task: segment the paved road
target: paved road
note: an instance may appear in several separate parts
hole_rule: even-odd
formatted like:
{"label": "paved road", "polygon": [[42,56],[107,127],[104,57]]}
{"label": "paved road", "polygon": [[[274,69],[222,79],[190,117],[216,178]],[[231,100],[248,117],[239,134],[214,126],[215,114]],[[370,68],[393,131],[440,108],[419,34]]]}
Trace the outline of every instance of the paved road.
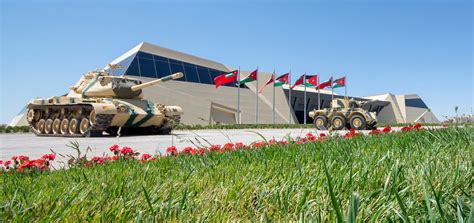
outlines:
{"label": "paved road", "polygon": [[[326,131],[319,131],[317,132],[313,129],[259,129],[255,130],[245,129],[239,130],[206,130],[184,131],[174,131],[173,136],[167,135],[139,136],[119,137],[77,138],[47,137],[38,137],[32,134],[27,133],[23,134],[0,134],[0,160],[6,160],[15,155],[26,155],[32,158],[37,158],[46,153],[50,153],[51,148],[54,152],[65,155],[68,154],[73,155],[77,153],[72,149],[67,146],[72,141],[77,141],[80,145],[81,151],[85,152],[87,147],[92,148],[87,156],[100,156],[104,154],[111,154],[108,150],[109,146],[116,144],[123,146],[128,146],[141,153],[146,152],[151,154],[164,153],[167,147],[174,145],[179,149],[186,146],[203,145],[208,146],[207,140],[214,144],[224,144],[230,141],[234,142],[242,142],[246,144],[259,140],[261,140],[260,136],[251,131],[259,132],[267,139],[276,138],[278,141],[288,135],[292,137],[302,136],[309,132],[314,134],[318,134]],[[342,135],[347,131],[339,131],[338,133]],[[395,131],[400,128],[394,128]]]}

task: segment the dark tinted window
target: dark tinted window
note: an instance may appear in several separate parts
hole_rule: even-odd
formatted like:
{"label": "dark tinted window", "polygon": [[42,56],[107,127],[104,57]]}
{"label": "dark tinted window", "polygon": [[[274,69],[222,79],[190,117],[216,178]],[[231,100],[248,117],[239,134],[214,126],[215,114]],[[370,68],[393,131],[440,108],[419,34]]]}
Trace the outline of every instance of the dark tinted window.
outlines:
{"label": "dark tinted window", "polygon": [[138,52],[137,54],[139,58],[152,59],[153,59],[153,55],[148,53],[142,52]]}
{"label": "dark tinted window", "polygon": [[421,99],[417,98],[415,99],[406,99],[405,101],[405,105],[409,107],[425,108],[429,108],[426,105]]}
{"label": "dark tinted window", "polygon": [[156,74],[153,60],[139,58],[140,69],[140,73],[142,77],[147,77],[156,78]]}
{"label": "dark tinted window", "polygon": [[223,73],[222,73],[219,71],[211,69],[209,69],[210,74],[212,82],[214,85],[213,79],[214,81],[214,78],[222,74],[225,74]]}
{"label": "dark tinted window", "polygon": [[138,62],[137,57],[135,57],[129,67],[126,73],[126,75],[129,75],[140,76]]}
{"label": "dark tinted window", "polygon": [[184,62],[176,60],[172,59],[169,59],[169,62],[173,64],[178,64],[180,65]]}
{"label": "dark tinted window", "polygon": [[163,57],[155,55],[153,55],[154,60],[156,60],[164,62],[169,62],[168,59],[168,58]]}
{"label": "dark tinted window", "polygon": [[197,68],[200,80],[201,83],[210,84],[214,84],[212,79],[210,78],[209,73],[209,69],[204,67],[197,66]]}
{"label": "dark tinted window", "polygon": [[169,64],[168,62],[156,61],[155,60],[156,71],[157,69],[157,74],[158,78],[160,78],[171,74]]}
{"label": "dark tinted window", "polygon": [[191,64],[185,63],[184,64],[185,74],[188,82],[191,82],[200,83],[196,68],[196,66]]}
{"label": "dark tinted window", "polygon": [[[184,73],[182,62],[181,64],[170,63],[172,64],[170,64],[171,68],[171,73],[173,74],[178,72],[182,72]],[[177,80],[183,81],[187,81],[186,76],[185,74],[182,78],[181,78]]]}

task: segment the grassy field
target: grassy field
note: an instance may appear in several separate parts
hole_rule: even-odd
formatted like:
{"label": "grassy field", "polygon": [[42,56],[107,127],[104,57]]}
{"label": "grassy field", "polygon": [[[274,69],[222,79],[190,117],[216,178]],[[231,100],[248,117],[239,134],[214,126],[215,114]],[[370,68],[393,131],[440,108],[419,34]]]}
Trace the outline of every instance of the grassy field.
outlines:
{"label": "grassy field", "polygon": [[143,164],[135,161],[122,161],[94,167],[22,174],[12,172],[0,174],[0,219],[25,222],[38,221],[48,222],[57,220],[114,222],[123,220],[144,221],[209,221],[214,222],[247,220],[262,221],[272,220],[281,221],[311,220],[320,221],[373,221],[377,222],[389,220],[421,221],[426,220],[443,221],[474,222],[473,168],[474,164],[473,128],[447,128],[447,129],[386,134],[369,137],[357,137],[350,139],[334,139],[319,143],[279,145],[252,150],[244,150],[220,154],[212,153],[202,156],[181,155]]}

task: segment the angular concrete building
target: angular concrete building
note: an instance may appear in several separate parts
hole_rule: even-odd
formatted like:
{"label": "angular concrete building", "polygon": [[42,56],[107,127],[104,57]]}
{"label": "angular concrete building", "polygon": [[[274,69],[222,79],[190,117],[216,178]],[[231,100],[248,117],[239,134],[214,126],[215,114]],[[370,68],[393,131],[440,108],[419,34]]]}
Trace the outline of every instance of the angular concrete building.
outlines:
{"label": "angular concrete building", "polygon": [[[113,75],[123,75],[141,79],[147,81],[162,77],[177,72],[184,72],[184,77],[177,81],[172,81],[144,89],[145,97],[150,100],[169,105],[180,105],[184,111],[182,118],[182,123],[189,124],[199,124],[203,125],[221,123],[237,123],[239,119],[244,123],[252,124],[257,122],[261,124],[266,123],[284,123],[303,123],[305,114],[308,123],[313,122],[304,111],[304,87],[297,87],[291,90],[288,85],[275,88],[275,115],[273,119],[273,93],[272,86],[268,86],[261,94],[256,95],[257,89],[261,88],[272,74],[259,71],[259,82],[252,82],[244,84],[240,89],[240,117],[238,111],[238,87],[232,84],[227,84],[216,89],[213,82],[214,78],[219,75],[236,69],[217,62],[143,42],[109,63],[112,64],[120,64],[122,68],[113,70]],[[369,110],[378,113],[379,122],[388,123],[423,122],[438,122],[435,116],[421,99],[416,95],[399,95],[386,94],[377,96],[363,97],[349,97],[363,101],[375,99],[381,101],[375,105],[370,107]],[[329,107],[332,96],[331,91],[321,90],[318,101],[318,92],[312,88],[307,88],[306,95],[307,111],[320,107]],[[12,125],[25,125],[24,112],[13,120]],[[241,78],[246,77],[250,72],[241,70]],[[334,95],[335,98],[342,98],[342,95]],[[258,100],[258,114],[255,108]]]}

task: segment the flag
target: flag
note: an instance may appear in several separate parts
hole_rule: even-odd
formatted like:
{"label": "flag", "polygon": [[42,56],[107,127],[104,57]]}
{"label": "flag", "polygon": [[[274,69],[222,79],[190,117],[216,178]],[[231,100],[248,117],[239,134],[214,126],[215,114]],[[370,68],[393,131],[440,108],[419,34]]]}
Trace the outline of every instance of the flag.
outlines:
{"label": "flag", "polygon": [[270,78],[265,84],[259,91],[260,94],[266,86],[274,82],[275,76],[275,74],[273,73]]}
{"label": "flag", "polygon": [[229,83],[235,82],[237,81],[238,71],[239,70],[235,70],[228,73],[222,74],[214,78],[215,88],[217,88],[222,85]]}
{"label": "flag", "polygon": [[289,77],[289,73],[285,73],[287,74],[282,75],[277,78],[276,79],[274,83],[274,85],[275,87],[280,86],[282,86],[284,84],[288,84]]}
{"label": "flag", "polygon": [[303,84],[304,80],[306,75],[304,74],[300,76],[296,81],[292,87],[291,85],[291,89],[292,89],[297,86]]}
{"label": "flag", "polygon": [[332,85],[332,76],[328,81],[320,83],[316,88],[317,90],[326,88],[327,87],[331,87]]}
{"label": "flag", "polygon": [[262,92],[265,87],[272,83],[274,83],[275,88],[276,87],[281,86],[288,83],[289,73],[285,73],[287,74],[282,75],[275,79],[275,74],[272,74],[271,78],[269,79],[259,92],[260,93]]}
{"label": "flag", "polygon": [[312,86],[317,86],[317,80],[318,76],[316,75],[309,75],[311,76],[306,76],[306,80],[304,85],[311,87]]}
{"label": "flag", "polygon": [[251,82],[257,80],[257,77],[258,69],[252,72],[245,78],[239,81],[240,86],[241,85],[245,83]]}
{"label": "flag", "polygon": [[346,85],[346,78],[344,75],[344,77],[337,79],[333,82],[333,88],[345,87]]}

